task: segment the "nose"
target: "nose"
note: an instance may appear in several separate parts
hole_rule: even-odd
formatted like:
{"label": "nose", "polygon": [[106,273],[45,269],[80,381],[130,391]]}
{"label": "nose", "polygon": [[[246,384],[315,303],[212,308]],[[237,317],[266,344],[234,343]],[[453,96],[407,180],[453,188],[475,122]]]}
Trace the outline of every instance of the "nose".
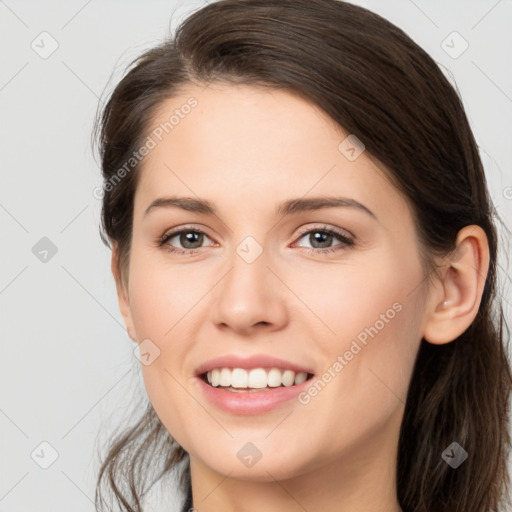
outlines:
{"label": "nose", "polygon": [[285,327],[288,321],[288,312],[286,306],[290,299],[290,293],[273,268],[267,251],[263,251],[254,261],[247,259],[243,253],[234,251],[229,261],[229,268],[216,287],[212,312],[212,317],[215,324],[219,329],[232,330],[241,335],[247,335],[260,330],[267,332],[276,331]]}

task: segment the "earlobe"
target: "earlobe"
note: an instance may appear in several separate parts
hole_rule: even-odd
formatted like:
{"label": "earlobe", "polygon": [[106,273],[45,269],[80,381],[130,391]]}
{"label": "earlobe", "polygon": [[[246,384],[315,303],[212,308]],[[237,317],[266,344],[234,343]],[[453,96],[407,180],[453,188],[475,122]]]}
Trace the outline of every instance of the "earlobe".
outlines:
{"label": "earlobe", "polygon": [[458,232],[456,243],[456,248],[450,255],[443,259],[440,270],[441,277],[426,304],[426,321],[423,336],[427,342],[434,344],[444,344],[454,340],[467,330],[474,320],[478,312],[489,267],[489,250],[487,237],[481,226],[473,225],[465,227]]}
{"label": "earlobe", "polygon": [[131,309],[128,292],[122,280],[118,260],[118,248],[115,242],[112,247],[111,270],[115,281],[120,311],[123,317],[128,336],[135,342],[137,342],[131,311]]}

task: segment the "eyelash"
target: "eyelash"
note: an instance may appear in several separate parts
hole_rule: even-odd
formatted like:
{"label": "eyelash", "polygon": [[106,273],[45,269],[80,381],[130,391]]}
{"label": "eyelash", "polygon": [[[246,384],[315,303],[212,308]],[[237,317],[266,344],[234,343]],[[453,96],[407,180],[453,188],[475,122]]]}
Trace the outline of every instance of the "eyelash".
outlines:
{"label": "eyelash", "polygon": [[[321,226],[302,231],[299,235],[299,239],[303,238],[307,234],[319,232],[334,236],[339,239],[342,243],[334,247],[321,249],[311,248],[301,248],[306,250],[309,255],[316,254],[325,254],[345,249],[341,246],[350,247],[354,245],[354,238],[332,228],[325,226]],[[201,249],[185,249],[175,248],[169,245],[166,245],[169,240],[182,233],[187,232],[203,234],[203,235],[208,236],[203,230],[196,228],[184,228],[167,234],[165,234],[157,240],[158,246],[174,254],[180,254],[192,255],[198,252]]]}

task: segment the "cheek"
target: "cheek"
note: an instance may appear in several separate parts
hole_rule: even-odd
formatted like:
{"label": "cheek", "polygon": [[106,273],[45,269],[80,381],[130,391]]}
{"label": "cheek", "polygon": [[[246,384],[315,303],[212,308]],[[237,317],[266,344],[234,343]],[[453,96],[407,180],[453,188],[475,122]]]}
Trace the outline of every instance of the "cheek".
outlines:
{"label": "cheek", "polygon": [[337,335],[318,337],[317,348],[321,348],[324,362],[322,373],[316,377],[316,381],[300,398],[301,409],[294,416],[298,428],[305,432],[314,432],[315,436],[330,440],[323,454],[327,457],[331,453],[339,453],[349,447],[360,448],[376,438],[399,428],[401,409],[405,403],[415,358],[421,337],[419,333],[418,306],[402,285],[388,281],[387,287],[381,288],[383,283],[374,282],[372,286],[351,295],[338,294],[336,311],[331,310],[331,325]]}
{"label": "cheek", "polygon": [[165,261],[165,254],[152,254],[148,251],[134,250],[130,264],[130,301],[135,327],[139,338],[154,338],[155,343],[164,343],[173,336],[176,331],[181,330],[186,321],[189,314],[193,316],[195,307],[211,285],[203,279],[199,277],[193,265],[171,265]]}
{"label": "cheek", "polygon": [[[326,402],[334,401],[343,396],[355,408],[376,406],[375,412],[385,403],[390,407],[395,407],[398,400],[405,400],[415,358],[421,339],[421,304],[417,293],[410,293],[415,289],[414,283],[421,283],[422,274],[420,264],[412,258],[406,259],[391,252],[365,265],[341,268],[325,279],[326,286],[313,292],[312,283],[302,289],[303,296],[307,298],[312,310],[318,312],[323,324],[330,329],[316,339],[317,350],[321,350],[325,371],[319,380],[337,383],[326,386],[333,390],[333,395]],[[360,399],[365,400],[367,405],[357,404]]]}
{"label": "cheek", "polygon": [[204,304],[201,299],[213,285],[198,276],[192,265],[186,265],[170,267],[164,263],[155,263],[155,257],[140,251],[134,250],[130,262],[130,303],[133,321],[138,340],[141,344],[140,354],[145,353],[144,342],[151,355],[151,364],[145,364],[141,356],[141,370],[148,396],[157,414],[168,429],[180,439],[180,434],[186,427],[186,422],[180,419],[183,413],[192,409],[196,404],[182,386],[187,386],[186,379],[191,376],[184,374],[183,363],[190,349],[190,340],[196,340],[199,335],[193,333],[198,327],[197,317],[204,314]]}
{"label": "cheek", "polygon": [[391,332],[400,321],[400,311],[412,297],[409,283],[419,279],[418,270],[404,261],[404,265],[383,256],[373,259],[365,264],[332,266],[313,272],[299,272],[294,276],[288,276],[288,281],[293,283],[294,289],[312,314],[307,316],[313,324],[319,324],[319,333],[325,331],[323,336],[318,336],[317,341],[328,347],[340,343],[336,348],[342,347],[346,340],[358,337],[362,343],[376,332],[369,327],[375,326],[378,332]]}

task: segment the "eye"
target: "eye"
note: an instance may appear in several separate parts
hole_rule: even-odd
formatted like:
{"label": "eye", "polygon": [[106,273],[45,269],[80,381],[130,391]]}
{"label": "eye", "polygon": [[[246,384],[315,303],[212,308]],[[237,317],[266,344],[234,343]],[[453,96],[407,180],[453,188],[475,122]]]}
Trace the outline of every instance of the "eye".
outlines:
{"label": "eye", "polygon": [[[307,234],[312,247],[301,247],[311,254],[334,252],[354,245],[354,238],[350,235],[326,226],[321,226],[300,232],[300,239],[304,238]],[[196,228],[184,228],[165,234],[157,241],[159,246],[172,253],[190,255],[197,253],[202,246],[205,238],[209,238],[203,230]],[[341,243],[334,246],[330,246],[336,237]],[[173,246],[177,243],[181,244],[182,248]],[[173,239],[177,239],[174,243],[170,243]]]}
{"label": "eye", "polygon": [[[304,231],[301,234],[300,239],[308,235],[307,240],[311,243],[312,247],[311,248],[305,247],[309,254],[335,252],[354,245],[354,238],[350,235],[332,228],[325,226],[320,226],[315,228]],[[342,242],[334,246],[330,246],[334,238],[336,238]]]}
{"label": "eye", "polygon": [[[185,228],[166,234],[158,241],[158,245],[173,253],[190,255],[196,253],[197,249],[201,247],[205,237],[207,237],[205,232],[196,228]],[[177,248],[169,244],[170,240],[177,238],[179,242],[185,249]]]}

